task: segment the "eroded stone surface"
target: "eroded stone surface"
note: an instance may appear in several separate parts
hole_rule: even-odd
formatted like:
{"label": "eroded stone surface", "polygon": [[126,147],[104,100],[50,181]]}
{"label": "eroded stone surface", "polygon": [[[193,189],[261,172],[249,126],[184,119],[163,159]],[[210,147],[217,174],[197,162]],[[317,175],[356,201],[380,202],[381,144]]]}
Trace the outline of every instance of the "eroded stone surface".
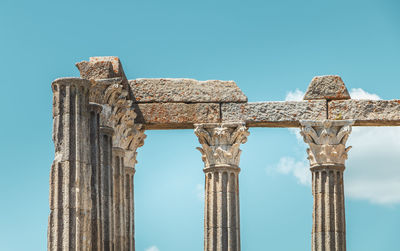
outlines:
{"label": "eroded stone surface", "polygon": [[83,78],[88,79],[99,79],[110,78],[114,77],[114,74],[111,62],[101,62],[103,61],[93,63],[91,62],[83,61],[76,64],[76,65],[80,72],[80,76]]}
{"label": "eroded stone surface", "polygon": [[87,79],[102,79],[119,77],[126,78],[123,71],[122,66],[118,57],[106,56],[108,57],[91,57],[89,61],[83,61],[75,64],[80,72],[81,77]]}
{"label": "eroded stone surface", "polygon": [[215,123],[220,122],[219,104],[208,103],[196,104],[174,103],[150,103],[146,104],[136,104],[135,109],[137,116],[135,122],[145,124],[145,129],[178,129],[193,128],[193,123]]}
{"label": "eroded stone surface", "polygon": [[343,165],[347,159],[347,154],[351,147],[346,147],[346,143],[351,132],[352,125],[354,124],[354,120],[342,120],[338,121],[332,120],[326,120],[321,122],[309,121],[300,121],[301,125],[301,129],[300,134],[303,136],[304,140],[309,146],[307,150],[309,160],[311,168],[323,165],[332,165],[334,166]]}
{"label": "eroded stone surface", "polygon": [[312,192],[314,200],[313,211],[312,246],[312,251],[339,250],[346,250],[346,242],[345,233],[346,233],[343,178],[343,172],[345,168],[345,161],[348,156],[347,154],[351,147],[346,147],[346,143],[349,137],[354,120],[339,120],[341,121],[328,120],[324,121],[301,121],[301,134],[309,147],[307,151],[312,174]]}
{"label": "eroded stone surface", "polygon": [[332,101],[328,103],[328,115],[329,119],[336,120],[344,120],[351,119],[356,120],[355,125],[362,126],[381,126],[400,125],[400,100],[348,100],[344,101]]}
{"label": "eroded stone surface", "polygon": [[132,92],[137,103],[154,102],[186,102],[193,103],[206,102],[210,103],[229,102],[246,102],[247,98],[234,81],[224,81],[216,80],[200,81],[192,79],[138,79],[134,80],[130,80],[129,82]]}
{"label": "eroded stone surface", "polygon": [[304,100],[315,100],[320,99],[331,100],[335,100],[350,99],[350,96],[346,87],[340,76],[330,75],[325,76],[317,76],[313,78],[308,88],[304,97]]}
{"label": "eroded stone surface", "polygon": [[246,142],[249,134],[248,129],[244,123],[233,123],[229,124],[196,124],[195,133],[202,147],[196,148],[201,152],[205,167],[204,172],[206,176],[205,187],[205,205],[204,226],[205,230],[204,235],[204,250],[208,251],[219,250],[240,250],[240,224],[239,201],[239,174],[240,170],[239,166],[241,150],[240,145]]}
{"label": "eroded stone surface", "polygon": [[297,127],[299,124],[298,120],[322,120],[326,119],[326,102],[321,100],[322,101],[305,101],[267,102],[245,103],[244,104],[230,103],[221,105],[222,118],[222,122],[246,121],[247,126],[256,127]]}

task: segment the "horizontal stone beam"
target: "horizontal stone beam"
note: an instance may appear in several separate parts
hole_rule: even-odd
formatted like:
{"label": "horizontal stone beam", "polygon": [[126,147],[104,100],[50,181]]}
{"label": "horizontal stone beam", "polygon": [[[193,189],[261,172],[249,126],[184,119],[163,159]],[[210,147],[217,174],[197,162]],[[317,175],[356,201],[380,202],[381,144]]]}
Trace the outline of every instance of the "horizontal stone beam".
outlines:
{"label": "horizontal stone beam", "polygon": [[139,103],[215,103],[238,102],[240,103],[247,102],[247,98],[234,81],[226,81],[214,80],[200,81],[192,79],[137,79],[128,81],[133,95],[134,102]]}
{"label": "horizontal stone beam", "polygon": [[195,104],[177,103],[147,103],[143,104],[134,104],[134,108],[138,118],[135,119],[135,123],[143,124],[146,129],[189,129],[194,128],[193,124],[200,123],[216,123],[220,122],[220,104],[214,103],[199,103]]}
{"label": "horizontal stone beam", "polygon": [[134,104],[134,108],[137,115],[135,123],[139,123],[144,125],[145,129],[192,129],[196,123],[214,123],[245,122],[248,127],[299,127],[299,120],[322,120],[326,119],[326,101],[319,100],[317,101],[299,101],[277,102],[241,103],[198,103],[194,104],[178,103],[154,103]]}
{"label": "horizontal stone beam", "polygon": [[334,120],[355,120],[355,126],[400,126],[400,100],[344,100],[340,101],[338,100],[328,102],[328,118]]}
{"label": "horizontal stone beam", "polygon": [[326,119],[327,115],[326,113],[327,109],[325,100],[316,100],[312,101],[306,101],[264,102],[260,102],[240,104],[235,103],[223,104],[221,106],[222,122],[227,122],[242,121],[246,122],[246,125],[250,127],[299,127],[299,120],[322,120]]}

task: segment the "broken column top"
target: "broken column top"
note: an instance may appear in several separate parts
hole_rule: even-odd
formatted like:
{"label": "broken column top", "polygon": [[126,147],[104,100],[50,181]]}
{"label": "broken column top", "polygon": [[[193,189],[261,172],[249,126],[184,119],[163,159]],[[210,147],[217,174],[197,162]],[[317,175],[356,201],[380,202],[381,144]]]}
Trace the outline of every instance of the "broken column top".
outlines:
{"label": "broken column top", "polygon": [[338,100],[351,99],[347,89],[343,81],[340,76],[332,75],[327,75],[325,76],[317,76],[313,78],[309,86],[303,99],[306,100],[316,100],[320,99],[331,100]]}

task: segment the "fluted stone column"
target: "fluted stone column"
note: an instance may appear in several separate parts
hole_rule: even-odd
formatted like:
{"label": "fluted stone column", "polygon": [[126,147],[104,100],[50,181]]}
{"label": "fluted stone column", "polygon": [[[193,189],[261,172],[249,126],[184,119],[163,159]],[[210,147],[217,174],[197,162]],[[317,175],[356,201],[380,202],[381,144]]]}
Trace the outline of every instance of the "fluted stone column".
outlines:
{"label": "fluted stone column", "polygon": [[90,132],[91,160],[92,171],[91,180],[91,191],[92,209],[91,213],[92,219],[92,233],[91,237],[92,241],[92,250],[101,251],[102,236],[101,231],[102,231],[100,213],[100,160],[100,113],[102,109],[101,105],[94,103],[90,103],[89,107],[90,113],[90,119],[89,128]]}
{"label": "fluted stone column", "polygon": [[241,150],[239,148],[241,144],[246,142],[249,133],[244,123],[232,123],[230,124],[199,124],[195,125],[195,134],[197,135],[202,148],[198,148],[202,154],[202,159],[205,165],[204,169],[205,177],[205,193],[204,250],[209,251],[240,251],[240,223],[239,200],[239,190],[238,177],[240,170],[239,166]]}
{"label": "fluted stone column", "polygon": [[140,124],[132,124],[126,132],[125,141],[122,140],[125,151],[123,166],[124,184],[123,194],[124,198],[123,210],[124,218],[124,227],[123,231],[124,237],[124,244],[123,250],[135,251],[135,243],[134,208],[134,176],[136,172],[135,167],[137,163],[137,149],[144,145],[144,140],[146,137],[144,127]]}
{"label": "fluted stone column", "polygon": [[113,235],[114,235],[113,226],[112,208],[113,206],[113,183],[112,160],[112,136],[114,131],[111,127],[102,126],[100,129],[100,183],[101,181],[100,190],[100,211],[102,230],[102,250],[106,251],[110,251],[114,250]]}
{"label": "fluted stone column", "polygon": [[65,251],[76,250],[90,250],[91,244],[91,196],[90,185],[91,175],[90,152],[89,129],[89,108],[88,93],[90,82],[79,78],[64,78],[55,80],[52,84],[53,96],[53,139],[55,147],[55,156],[50,175],[50,212],[48,230],[48,250],[61,250]]}
{"label": "fluted stone column", "polygon": [[125,167],[125,181],[126,179],[125,188],[125,220],[126,224],[125,227],[125,231],[127,238],[125,243],[126,249],[126,250],[133,251],[135,250],[134,227],[134,176],[135,172],[136,172],[134,167]]}
{"label": "fluted stone column", "polygon": [[114,244],[115,250],[125,250],[124,247],[125,238],[124,234],[125,230],[124,213],[124,171],[125,173],[124,166],[124,157],[125,153],[124,149],[117,147],[113,147],[113,161],[112,165],[113,171],[113,208],[114,230]]}
{"label": "fluted stone column", "polygon": [[354,121],[335,121],[328,120],[320,122],[301,121],[301,133],[305,142],[310,146],[307,150],[312,174],[312,191],[314,200],[313,211],[312,246],[312,251],[346,251],[346,246],[345,201],[344,198],[343,175],[345,168],[345,161],[347,158],[347,154],[351,147],[346,147],[345,145],[351,131],[351,127]]}

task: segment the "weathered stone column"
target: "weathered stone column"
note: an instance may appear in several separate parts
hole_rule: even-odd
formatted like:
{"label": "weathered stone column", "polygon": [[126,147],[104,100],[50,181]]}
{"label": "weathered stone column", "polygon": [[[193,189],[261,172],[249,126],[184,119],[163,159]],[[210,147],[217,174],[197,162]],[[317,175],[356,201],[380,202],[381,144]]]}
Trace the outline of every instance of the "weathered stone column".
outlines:
{"label": "weathered stone column", "polygon": [[120,140],[121,144],[125,148],[124,162],[123,164],[124,168],[123,172],[124,178],[124,187],[123,191],[124,201],[123,207],[124,221],[124,226],[123,233],[125,238],[123,243],[124,247],[123,250],[135,251],[135,240],[134,233],[135,235],[134,216],[134,176],[136,172],[135,167],[137,163],[137,149],[144,145],[144,140],[146,137],[144,127],[140,124],[130,124],[128,130],[124,130],[123,137],[121,137],[125,140]]}
{"label": "weathered stone column", "polygon": [[351,127],[354,121],[336,121],[326,120],[321,122],[301,121],[301,133],[305,142],[310,146],[307,150],[312,174],[312,191],[314,199],[313,212],[312,243],[312,251],[346,251],[346,246],[345,206],[343,180],[343,173],[345,169],[345,161],[347,158],[347,153],[351,147],[346,147],[345,145],[351,131]]}
{"label": "weathered stone column", "polygon": [[113,190],[112,183],[113,185],[112,160],[112,136],[114,131],[111,127],[101,126],[100,129],[100,183],[101,181],[100,190],[100,211],[102,230],[102,250],[107,251],[114,250],[113,235],[114,235],[113,228],[112,206],[113,204]]}
{"label": "weathered stone column", "polygon": [[124,222],[124,170],[124,160],[125,150],[121,148],[117,147],[113,147],[113,159],[112,163],[113,173],[113,208],[114,234],[114,244],[115,250],[124,250],[124,229],[125,231]]}
{"label": "weathered stone column", "polygon": [[204,250],[209,251],[240,251],[240,224],[239,201],[239,190],[238,177],[240,170],[239,166],[241,150],[239,148],[241,144],[246,142],[249,133],[244,123],[233,123],[229,124],[199,124],[195,125],[195,132],[202,147],[197,149],[202,153],[202,159],[205,165],[205,203]]}
{"label": "weathered stone column", "polygon": [[134,167],[125,167],[125,181],[126,179],[125,187],[126,185],[125,192],[125,202],[126,200],[125,207],[125,223],[126,221],[125,230],[127,238],[125,244],[126,250],[133,251],[135,250],[134,226],[134,175],[136,171]]}
{"label": "weathered stone column", "polygon": [[90,153],[89,130],[89,103],[88,93],[90,82],[79,78],[63,78],[55,80],[52,84],[53,96],[53,139],[55,147],[55,156],[50,175],[50,212],[48,230],[48,250],[90,250],[91,244],[91,199],[90,184],[91,174]]}
{"label": "weathered stone column", "polygon": [[101,105],[94,103],[90,103],[89,107],[90,113],[90,119],[89,128],[90,132],[91,160],[92,171],[91,178],[91,191],[92,209],[91,213],[92,219],[92,233],[91,237],[92,241],[92,250],[101,250],[102,236],[101,232],[102,230],[100,214],[100,179],[101,181],[100,171],[100,113],[102,109]]}

